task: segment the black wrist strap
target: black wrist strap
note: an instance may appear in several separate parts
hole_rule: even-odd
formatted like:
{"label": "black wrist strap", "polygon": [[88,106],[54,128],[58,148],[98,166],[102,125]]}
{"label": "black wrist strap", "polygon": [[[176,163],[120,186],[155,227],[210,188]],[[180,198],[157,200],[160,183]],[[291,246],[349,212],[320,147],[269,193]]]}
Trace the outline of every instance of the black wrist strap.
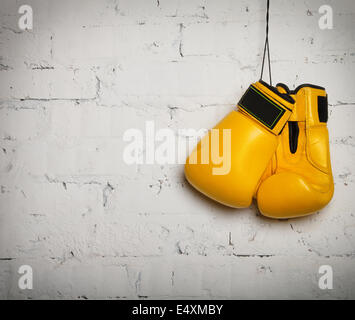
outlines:
{"label": "black wrist strap", "polygon": [[321,122],[326,123],[328,120],[328,96],[318,96],[317,100],[318,104],[318,112],[319,122]]}
{"label": "black wrist strap", "polygon": [[260,122],[265,126],[271,130],[273,129],[284,114],[289,109],[281,104],[277,103],[267,96],[262,92],[252,85],[251,85],[245,93],[239,102],[238,105],[251,116]]}

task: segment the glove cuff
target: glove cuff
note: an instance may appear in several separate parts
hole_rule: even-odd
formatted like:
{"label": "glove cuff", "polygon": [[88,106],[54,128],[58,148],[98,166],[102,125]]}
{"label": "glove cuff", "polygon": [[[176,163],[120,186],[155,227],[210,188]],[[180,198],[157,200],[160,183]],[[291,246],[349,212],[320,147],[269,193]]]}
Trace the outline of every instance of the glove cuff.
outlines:
{"label": "glove cuff", "polygon": [[288,94],[283,94],[278,92],[277,89],[268,85],[262,81],[251,84],[237,105],[262,126],[275,135],[279,135],[292,113],[294,101]]}

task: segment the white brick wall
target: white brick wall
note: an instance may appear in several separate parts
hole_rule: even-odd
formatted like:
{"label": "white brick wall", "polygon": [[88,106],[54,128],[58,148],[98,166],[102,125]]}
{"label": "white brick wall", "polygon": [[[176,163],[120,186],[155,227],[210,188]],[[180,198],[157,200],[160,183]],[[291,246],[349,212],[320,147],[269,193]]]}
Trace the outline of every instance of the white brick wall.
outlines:
{"label": "white brick wall", "polygon": [[[326,86],[329,95],[330,111],[329,124],[332,162],[335,181],[335,195],[329,206],[315,215],[298,220],[274,221],[259,216],[254,205],[249,209],[235,210],[223,207],[203,197],[184,181],[182,165],[126,165],[121,155],[127,143],[121,138],[126,129],[137,128],[144,130],[146,121],[154,120],[157,128],[172,128],[177,133],[180,128],[209,128],[230,111],[247,86],[259,78],[264,32],[265,1],[187,0],[62,1],[30,0],[25,2],[33,7],[33,31],[21,31],[17,25],[21,1],[1,0],[0,9],[0,298],[51,298],[228,298],[355,298],[355,131],[353,123],[355,116],[355,3],[351,0],[271,1],[270,41],[274,82],[281,81],[292,87],[308,82]],[[34,274],[34,290],[21,290],[18,286],[18,267],[24,264],[32,266]],[[318,268],[324,264],[333,266],[334,290],[320,290],[318,286]],[[334,30],[320,30],[318,8],[324,4],[332,5],[334,15]]]}

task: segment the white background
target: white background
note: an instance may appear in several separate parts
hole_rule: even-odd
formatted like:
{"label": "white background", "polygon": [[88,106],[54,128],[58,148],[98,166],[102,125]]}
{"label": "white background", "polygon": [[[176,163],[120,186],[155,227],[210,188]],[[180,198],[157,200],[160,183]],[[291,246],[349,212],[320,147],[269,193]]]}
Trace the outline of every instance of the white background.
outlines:
{"label": "white background", "polygon": [[[207,199],[189,187],[183,176],[183,165],[125,165],[122,156],[125,145],[121,135],[129,128],[145,129],[145,121],[154,120],[157,128],[171,128],[177,133],[180,128],[210,128],[232,109],[250,83],[258,80],[264,38],[266,1],[260,0],[188,0],[25,1],[33,7],[33,31],[21,31],[18,27],[20,1],[0,0],[0,298],[247,298],[355,298],[355,125],[355,84],[355,2],[351,0],[333,1],[271,1],[270,40],[274,82],[284,82],[292,88],[307,81],[327,88],[330,106],[329,126],[335,193],[332,202],[322,211],[306,218],[280,221],[260,217],[255,206],[242,210],[229,209]],[[33,290],[19,290],[17,269],[25,263],[33,267]],[[333,266],[334,290],[320,290],[318,268],[324,264]],[[331,5],[334,13],[333,30],[320,30],[318,8],[324,4]]]}

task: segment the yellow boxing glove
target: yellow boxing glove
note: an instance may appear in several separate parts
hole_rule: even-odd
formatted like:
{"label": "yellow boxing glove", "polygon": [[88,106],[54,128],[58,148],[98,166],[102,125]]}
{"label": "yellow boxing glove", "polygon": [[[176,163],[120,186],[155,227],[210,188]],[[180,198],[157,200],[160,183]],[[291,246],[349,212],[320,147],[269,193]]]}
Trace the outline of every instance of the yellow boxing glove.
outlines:
{"label": "yellow boxing glove", "polygon": [[304,216],[317,211],[327,205],[333,196],[334,187],[330,159],[328,129],[327,131],[328,108],[327,95],[325,89],[321,87],[307,84],[301,85],[292,92],[283,83],[276,86],[280,92],[289,94],[295,99],[295,106],[292,114],[278,139],[279,143],[277,150],[263,175],[256,195],[259,209],[262,214],[268,217],[282,219]]}
{"label": "yellow boxing glove", "polygon": [[231,112],[208,133],[198,144],[186,161],[185,170],[185,175],[190,184],[207,196],[225,205],[238,208],[248,207],[251,203],[261,177],[276,150],[278,142],[278,136],[292,113],[294,101],[288,94],[279,92],[276,88],[271,86],[261,80],[250,86],[238,103],[239,109]]}

